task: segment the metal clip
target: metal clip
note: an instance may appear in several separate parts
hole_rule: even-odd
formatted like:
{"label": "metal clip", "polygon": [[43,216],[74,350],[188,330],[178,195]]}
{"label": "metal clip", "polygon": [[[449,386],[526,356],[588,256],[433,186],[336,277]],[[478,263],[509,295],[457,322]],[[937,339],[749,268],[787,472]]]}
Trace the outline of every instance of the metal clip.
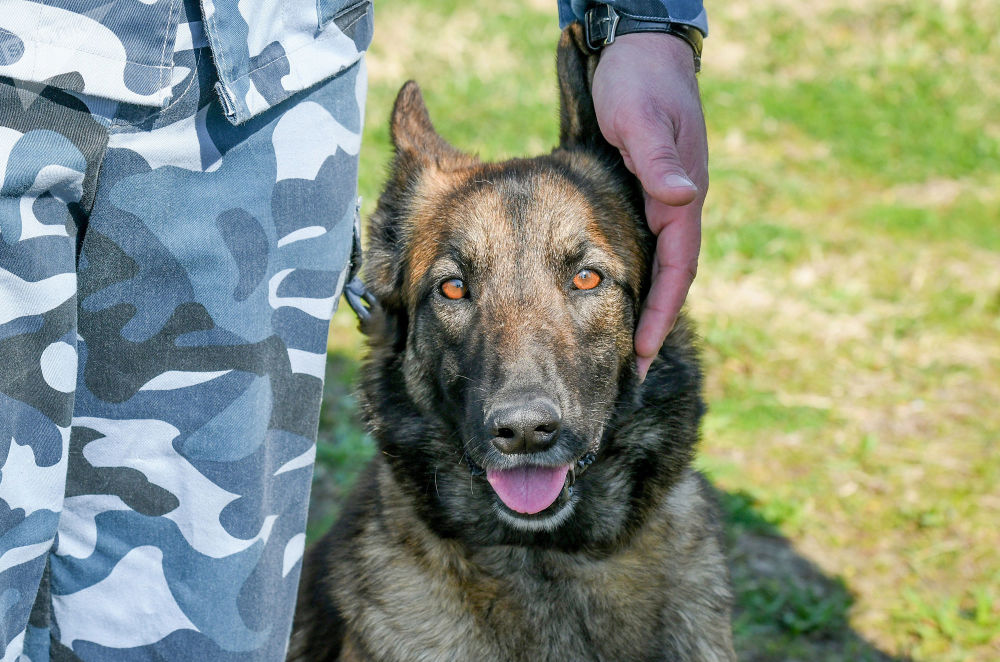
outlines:
{"label": "metal clip", "polygon": [[[600,4],[586,12],[584,24],[585,34],[585,40],[589,48],[594,51],[599,51],[602,47],[614,43],[620,16],[612,6],[604,4]],[[604,16],[599,15],[598,11],[604,11]],[[595,38],[599,43],[594,43]]]}
{"label": "metal clip", "polygon": [[348,276],[348,281],[344,288],[343,295],[354,312],[362,323],[368,322],[371,318],[371,310],[376,303],[376,298],[367,288],[359,276],[363,261],[363,253],[361,241],[360,218],[361,199],[359,197],[356,206],[353,234],[353,241]]}

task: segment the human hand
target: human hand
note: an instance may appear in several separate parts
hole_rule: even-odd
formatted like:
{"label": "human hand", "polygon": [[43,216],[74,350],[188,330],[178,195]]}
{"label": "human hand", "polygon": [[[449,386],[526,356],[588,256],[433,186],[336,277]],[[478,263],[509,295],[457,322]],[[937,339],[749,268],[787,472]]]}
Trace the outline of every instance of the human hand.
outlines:
{"label": "human hand", "polygon": [[641,381],[673,325],[697,271],[701,229],[701,213],[708,187],[708,155],[706,131],[690,46],[679,38],[663,33],[633,33],[620,36],[603,50],[593,79],[593,94],[596,116],[605,139],[619,149],[629,170],[636,174],[644,190],[646,219],[652,232],[657,236],[656,253],[652,268],[652,283],[641,313],[635,336],[638,372]]}

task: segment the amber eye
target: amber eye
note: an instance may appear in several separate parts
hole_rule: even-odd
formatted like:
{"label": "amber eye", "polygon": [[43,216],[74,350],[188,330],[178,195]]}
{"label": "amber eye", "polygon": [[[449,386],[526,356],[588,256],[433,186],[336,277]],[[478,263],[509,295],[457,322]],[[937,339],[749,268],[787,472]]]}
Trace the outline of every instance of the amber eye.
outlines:
{"label": "amber eye", "polygon": [[443,282],[440,287],[442,294],[447,298],[455,300],[465,297],[467,290],[463,281],[460,279],[455,278]]}
{"label": "amber eye", "polygon": [[602,280],[600,275],[596,272],[588,269],[583,269],[577,273],[573,279],[573,285],[580,290],[589,290],[598,286]]}

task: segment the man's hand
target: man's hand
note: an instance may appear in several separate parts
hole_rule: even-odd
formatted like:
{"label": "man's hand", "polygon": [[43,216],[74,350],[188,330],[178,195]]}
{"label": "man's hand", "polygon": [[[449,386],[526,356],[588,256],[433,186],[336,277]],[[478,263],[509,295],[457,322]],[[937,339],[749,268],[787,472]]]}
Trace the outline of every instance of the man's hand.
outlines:
{"label": "man's hand", "polygon": [[642,380],[674,323],[696,273],[700,246],[701,214],[708,186],[706,131],[690,46],[679,38],[664,33],[633,33],[620,36],[603,51],[593,80],[593,93],[596,115],[604,137],[622,152],[626,166],[639,178],[644,190],[646,216],[650,228],[657,237],[656,255],[652,269],[652,284],[641,314],[635,337],[638,372]]}

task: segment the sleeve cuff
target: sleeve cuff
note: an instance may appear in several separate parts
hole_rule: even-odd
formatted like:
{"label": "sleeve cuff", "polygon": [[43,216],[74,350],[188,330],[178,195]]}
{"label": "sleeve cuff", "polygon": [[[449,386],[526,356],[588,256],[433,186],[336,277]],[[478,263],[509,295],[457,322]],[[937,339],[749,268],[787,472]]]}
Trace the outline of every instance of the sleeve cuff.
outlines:
{"label": "sleeve cuff", "polygon": [[[690,25],[696,28],[706,37],[708,36],[708,26],[707,15],[700,0],[612,0],[606,3],[614,7],[618,12],[637,19],[668,22]],[[586,10],[596,3],[591,0],[558,0],[559,25],[561,29],[575,20],[583,20]]]}

